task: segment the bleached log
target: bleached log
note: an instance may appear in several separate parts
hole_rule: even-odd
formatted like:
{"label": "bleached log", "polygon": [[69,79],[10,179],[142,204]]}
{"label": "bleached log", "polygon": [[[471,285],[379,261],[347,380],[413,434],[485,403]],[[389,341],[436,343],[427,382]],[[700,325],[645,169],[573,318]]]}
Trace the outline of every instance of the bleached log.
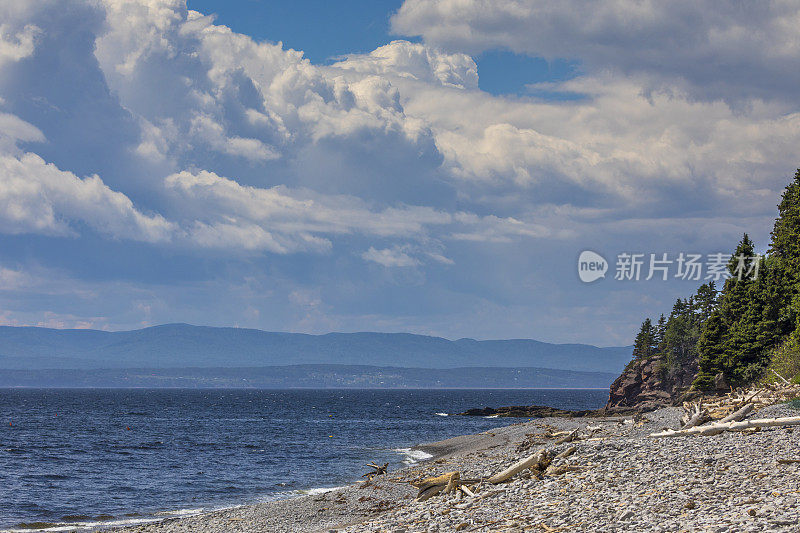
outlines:
{"label": "bleached log", "polygon": [[788,386],[791,386],[791,383],[782,376],[777,372],[773,369],[770,370],[782,381],[782,382]]}
{"label": "bleached log", "polygon": [[543,449],[512,465],[506,469],[490,477],[487,481],[494,484],[500,483],[510,478],[516,474],[528,468],[533,467],[543,472],[549,464],[549,454],[546,449]]}
{"label": "bleached log", "polygon": [[752,411],[754,407],[752,403],[748,403],[739,409],[735,411],[719,421],[719,423],[725,423],[730,422],[739,421],[743,419]]}
{"label": "bleached log", "polygon": [[746,403],[752,402],[755,398],[764,392],[764,390],[762,389],[758,389],[754,392],[747,398],[743,401]]}
{"label": "bleached log", "polygon": [[571,446],[557,455],[556,454],[555,459],[559,459],[568,457],[574,453],[576,452],[577,448],[576,446]]}
{"label": "bleached log", "polygon": [[552,466],[552,465],[545,470],[544,475],[554,477],[569,472],[574,472],[581,471],[584,469],[577,466],[567,465]]}
{"label": "bleached log", "polygon": [[482,481],[482,479],[472,478],[462,478],[459,471],[445,473],[439,476],[426,478],[412,483],[412,485],[419,489],[417,497],[417,501],[424,501],[441,493],[448,493],[457,492],[464,489],[463,485],[477,483]]}
{"label": "bleached log", "polygon": [[455,476],[457,480],[460,476],[460,472],[451,472],[435,477],[428,478],[414,484],[419,490],[417,498],[418,501],[424,501],[444,491],[451,483],[451,479]]}
{"label": "bleached log", "polygon": [[761,419],[746,420],[734,422],[718,423],[714,423],[703,426],[696,426],[691,428],[678,430],[668,430],[650,434],[650,437],[656,438],[682,436],[689,435],[715,435],[727,431],[741,431],[753,428],[800,425],[800,417],[782,417],[784,418]]}
{"label": "bleached log", "polygon": [[386,475],[389,463],[385,463],[385,464],[381,466],[373,462],[366,465],[368,467],[373,469],[373,471],[367,473],[361,476],[367,478],[367,481],[371,481],[375,476]]}
{"label": "bleached log", "polygon": [[460,472],[454,472],[450,477],[446,486],[444,490],[445,493],[449,493],[456,492],[458,488],[460,481]]}
{"label": "bleached log", "polygon": [[694,404],[692,407],[691,415],[686,422],[682,429],[688,429],[697,426],[703,422],[704,420],[708,418],[708,411],[702,408],[702,404]]}
{"label": "bleached log", "polygon": [[572,442],[578,439],[578,431],[577,427],[576,429],[570,432],[566,435],[555,442],[555,445],[558,445],[569,442]]}

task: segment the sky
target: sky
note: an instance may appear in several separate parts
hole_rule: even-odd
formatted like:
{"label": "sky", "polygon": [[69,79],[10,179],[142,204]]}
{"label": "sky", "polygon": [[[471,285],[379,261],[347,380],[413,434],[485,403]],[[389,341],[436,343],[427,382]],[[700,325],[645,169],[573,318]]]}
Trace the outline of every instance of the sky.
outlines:
{"label": "sky", "polygon": [[[532,338],[552,342],[583,342],[602,346],[630,344],[643,318],[668,312],[676,298],[689,296],[706,279],[683,279],[678,270],[678,254],[699,254],[708,267],[715,253],[730,253],[745,231],[764,252],[782,189],[797,169],[800,137],[800,2],[615,1],[457,0],[356,1],[154,0],[0,0],[0,324],[119,330],[173,322],[313,333],[336,331],[402,331],[455,338]],[[586,283],[578,273],[578,257],[589,249],[607,261],[605,276]],[[625,254],[642,254],[642,279],[614,279]],[[666,277],[647,278],[651,254],[671,261]]]}

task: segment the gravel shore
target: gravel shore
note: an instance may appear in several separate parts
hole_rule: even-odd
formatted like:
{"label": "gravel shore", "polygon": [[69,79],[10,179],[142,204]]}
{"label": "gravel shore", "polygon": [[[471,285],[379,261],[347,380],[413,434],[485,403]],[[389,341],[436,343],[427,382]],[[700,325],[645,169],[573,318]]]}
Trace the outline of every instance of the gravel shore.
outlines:
{"label": "gravel shore", "polygon": [[[635,420],[630,417],[592,418],[545,418],[415,447],[434,455],[432,459],[382,476],[368,486],[361,484],[329,492],[127,528],[124,532],[157,533],[200,532],[356,532],[543,531],[800,531],[800,463],[779,464],[778,459],[800,459],[800,428],[767,428],[755,433],[725,433],[711,437],[647,438],[650,432],[679,426],[681,409],[667,407]],[[501,485],[474,484],[475,497],[437,496],[423,502],[415,502],[416,490],[408,481],[457,470],[463,478],[484,478],[543,448],[559,453],[575,445],[575,454],[552,463],[575,467],[565,474],[535,479],[524,472]],[[582,434],[592,433],[592,439],[556,445],[552,433],[580,428]],[[798,412],[782,404],[764,409],[750,417],[797,416]]]}

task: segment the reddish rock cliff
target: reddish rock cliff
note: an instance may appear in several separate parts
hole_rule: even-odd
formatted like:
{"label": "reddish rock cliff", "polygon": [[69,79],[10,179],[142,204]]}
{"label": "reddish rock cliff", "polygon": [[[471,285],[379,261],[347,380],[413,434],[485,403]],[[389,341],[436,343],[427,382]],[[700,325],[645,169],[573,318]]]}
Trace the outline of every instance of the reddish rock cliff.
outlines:
{"label": "reddish rock cliff", "polygon": [[606,409],[611,411],[635,409],[645,411],[653,410],[664,406],[671,405],[680,400],[689,388],[698,370],[698,360],[689,361],[682,365],[670,367],[661,358],[655,357],[647,360],[635,360],[630,363],[623,372],[611,385],[609,399]]}

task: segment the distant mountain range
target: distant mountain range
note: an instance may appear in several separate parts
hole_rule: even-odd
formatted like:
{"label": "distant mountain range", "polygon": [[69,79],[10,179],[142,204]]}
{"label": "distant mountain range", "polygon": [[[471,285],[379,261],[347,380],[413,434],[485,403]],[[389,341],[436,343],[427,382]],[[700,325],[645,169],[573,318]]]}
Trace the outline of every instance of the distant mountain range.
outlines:
{"label": "distant mountain range", "polygon": [[169,324],[130,331],[112,332],[93,330],[63,330],[29,327],[0,327],[0,369],[16,370],[71,369],[81,370],[98,369],[237,368],[300,365],[364,365],[376,367],[402,367],[412,369],[461,369],[469,367],[533,368],[619,374],[631,357],[631,347],[599,347],[581,344],[553,344],[526,339],[477,341],[472,339],[447,340],[443,338],[403,333],[333,333],[322,335],[270,332],[251,329],[206,327],[181,324]]}

